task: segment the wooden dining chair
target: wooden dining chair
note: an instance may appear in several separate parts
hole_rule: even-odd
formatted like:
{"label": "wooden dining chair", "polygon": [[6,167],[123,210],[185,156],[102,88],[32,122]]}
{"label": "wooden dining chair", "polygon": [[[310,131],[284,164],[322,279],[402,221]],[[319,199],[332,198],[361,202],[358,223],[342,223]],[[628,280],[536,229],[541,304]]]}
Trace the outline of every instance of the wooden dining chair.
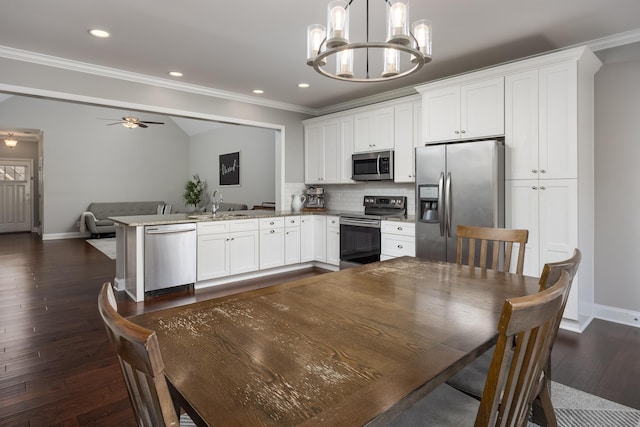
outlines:
{"label": "wooden dining chair", "polygon": [[147,427],[170,426],[179,426],[179,408],[172,400],[164,374],[164,366],[155,332],[134,324],[118,314],[116,300],[110,283],[104,283],[97,302],[99,311],[105,325],[108,337],[117,354],[127,387],[138,425]]}
{"label": "wooden dining chair", "polygon": [[[490,367],[493,350],[489,349],[447,381],[449,385],[479,400],[482,396],[482,393]],[[557,423],[550,396],[551,370],[550,355],[544,369],[543,382],[539,384],[537,396],[534,404],[533,421],[537,421],[541,425],[552,427],[557,425]],[[572,257],[563,261],[545,264],[543,268],[539,282],[539,290],[543,291],[558,280],[563,271],[569,275],[569,289],[571,286],[582,258],[580,250],[576,248]],[[555,341],[562,316],[561,315],[554,328],[551,346]],[[567,302],[566,298],[561,305],[563,313]]]}
{"label": "wooden dining chair", "polygon": [[[532,420],[540,425],[544,425],[548,427],[557,427],[557,421],[551,399],[551,354],[558,332],[562,316],[557,320],[557,324],[553,331],[553,338],[550,343],[549,356],[543,370],[544,375],[539,384],[536,398],[533,405]],[[569,288],[571,286],[580,264],[582,256],[581,251],[576,248],[571,258],[558,262],[545,264],[539,282],[539,290],[542,291],[548,288],[551,284],[556,282],[562,272],[567,272],[570,277]],[[564,312],[568,298],[568,292],[562,304],[562,312]]]}
{"label": "wooden dining chair", "polygon": [[[517,264],[516,265],[516,274],[522,274],[524,266],[524,260],[526,245],[528,238],[528,230],[509,229],[458,225],[457,230],[457,240],[456,261],[459,265],[463,263],[463,258],[467,260],[467,265],[498,270],[502,260],[502,271],[510,271],[513,246],[515,242],[519,244]],[[476,256],[476,240],[480,243],[480,248],[479,256]],[[467,256],[463,257],[466,247]],[[503,256],[501,261],[501,248]],[[465,245],[465,241],[469,242]]]}
{"label": "wooden dining chair", "polygon": [[[554,337],[553,330],[562,314],[562,305],[569,291],[570,278],[567,272],[562,272],[560,279],[550,288],[532,295],[507,299],[503,306],[498,328],[498,339],[480,402],[447,384],[441,385],[391,421],[390,427],[430,425],[474,426],[478,427],[499,426],[526,426],[529,418],[530,411],[551,346],[551,342]],[[512,353],[512,357],[507,357],[507,353]]]}

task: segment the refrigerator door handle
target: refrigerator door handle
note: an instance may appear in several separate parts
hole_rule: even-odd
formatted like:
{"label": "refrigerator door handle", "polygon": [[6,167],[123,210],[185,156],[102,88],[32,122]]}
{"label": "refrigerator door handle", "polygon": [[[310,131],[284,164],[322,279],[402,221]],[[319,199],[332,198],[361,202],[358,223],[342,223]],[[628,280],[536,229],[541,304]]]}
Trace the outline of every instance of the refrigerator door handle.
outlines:
{"label": "refrigerator door handle", "polygon": [[440,231],[440,235],[444,237],[445,229],[445,207],[443,203],[444,195],[444,174],[445,173],[441,172],[439,180],[438,197],[438,207],[439,215]]}
{"label": "refrigerator door handle", "polygon": [[446,225],[447,237],[451,237],[451,172],[447,173],[447,178],[445,186],[445,205]]}

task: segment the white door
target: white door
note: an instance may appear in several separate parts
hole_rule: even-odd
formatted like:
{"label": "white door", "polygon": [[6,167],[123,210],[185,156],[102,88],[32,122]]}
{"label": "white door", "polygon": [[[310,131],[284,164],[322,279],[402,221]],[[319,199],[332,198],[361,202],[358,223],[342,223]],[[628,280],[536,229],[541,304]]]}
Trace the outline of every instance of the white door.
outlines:
{"label": "white door", "polygon": [[31,231],[32,221],[32,203],[31,199],[32,189],[32,160],[0,159],[0,233]]}

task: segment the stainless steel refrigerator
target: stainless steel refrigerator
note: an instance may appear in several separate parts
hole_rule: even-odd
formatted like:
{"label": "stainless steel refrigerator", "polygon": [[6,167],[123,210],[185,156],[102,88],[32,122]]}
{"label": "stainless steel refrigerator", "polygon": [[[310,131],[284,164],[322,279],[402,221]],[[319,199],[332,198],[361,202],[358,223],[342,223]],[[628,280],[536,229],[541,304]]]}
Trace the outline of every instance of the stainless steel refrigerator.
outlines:
{"label": "stainless steel refrigerator", "polygon": [[493,227],[504,227],[504,142],[499,140],[485,140],[424,146],[416,149],[416,256],[422,258],[455,262],[457,241],[456,230],[458,224]]}

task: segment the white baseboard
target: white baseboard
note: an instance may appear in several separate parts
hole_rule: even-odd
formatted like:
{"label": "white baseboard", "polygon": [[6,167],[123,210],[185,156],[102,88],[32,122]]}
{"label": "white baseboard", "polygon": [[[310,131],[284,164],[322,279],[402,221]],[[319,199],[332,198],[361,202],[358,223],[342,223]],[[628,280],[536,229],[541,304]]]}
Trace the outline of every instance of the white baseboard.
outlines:
{"label": "white baseboard", "polygon": [[76,232],[68,232],[66,233],[50,233],[42,235],[42,240],[57,240],[62,239],[81,238],[85,238],[90,236],[90,233]]}
{"label": "white baseboard", "polygon": [[612,322],[636,327],[640,327],[640,312],[636,312],[629,310],[625,310],[619,308],[595,304],[593,306],[593,316],[599,319]]}

